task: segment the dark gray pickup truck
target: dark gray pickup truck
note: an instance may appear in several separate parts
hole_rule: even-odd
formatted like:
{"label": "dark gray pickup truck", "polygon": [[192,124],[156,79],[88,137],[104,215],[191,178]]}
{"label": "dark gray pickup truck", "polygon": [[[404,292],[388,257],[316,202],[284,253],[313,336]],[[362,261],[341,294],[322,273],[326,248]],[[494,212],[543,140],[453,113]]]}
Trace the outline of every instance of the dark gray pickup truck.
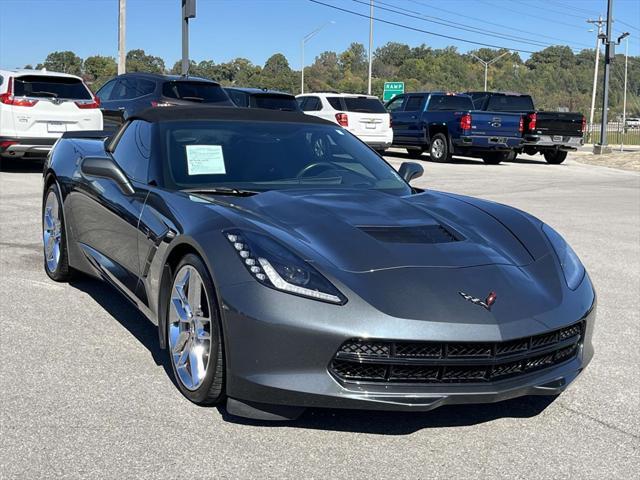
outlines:
{"label": "dark gray pickup truck", "polygon": [[513,150],[512,158],[522,152],[532,155],[536,153],[542,154],[547,162],[553,164],[560,164],[565,160],[568,151],[575,150],[583,144],[583,136],[585,125],[585,118],[581,113],[561,112],[540,112],[535,110],[533,99],[530,95],[498,92],[465,92],[472,97],[475,109],[496,112],[514,112],[521,113],[524,119],[523,132],[523,145]]}

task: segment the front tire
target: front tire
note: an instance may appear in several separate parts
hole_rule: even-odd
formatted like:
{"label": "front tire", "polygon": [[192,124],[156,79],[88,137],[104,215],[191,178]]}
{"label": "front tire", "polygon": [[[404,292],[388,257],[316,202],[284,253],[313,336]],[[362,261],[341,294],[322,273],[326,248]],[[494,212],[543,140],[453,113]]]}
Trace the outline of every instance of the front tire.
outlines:
{"label": "front tire", "polygon": [[449,142],[447,136],[441,133],[437,133],[431,140],[429,148],[429,153],[431,160],[440,163],[445,162],[449,162],[452,156],[450,150],[449,146]]}
{"label": "front tire", "polygon": [[218,307],[212,281],[202,260],[194,254],[187,254],[176,267],[172,280],[172,286],[167,300],[167,351],[177,385],[185,397],[198,405],[215,405],[223,398],[224,374],[224,363],[222,338]]}
{"label": "front tire", "polygon": [[52,183],[48,188],[43,198],[42,219],[44,267],[46,273],[53,280],[59,282],[64,282],[69,281],[72,277],[72,271],[69,266],[68,261],[67,243],[66,239],[64,217],[60,192],[56,183]]}
{"label": "front tire", "polygon": [[550,151],[544,152],[544,157],[547,163],[552,164],[559,164],[563,163],[567,156],[567,151],[558,150],[554,151]]}

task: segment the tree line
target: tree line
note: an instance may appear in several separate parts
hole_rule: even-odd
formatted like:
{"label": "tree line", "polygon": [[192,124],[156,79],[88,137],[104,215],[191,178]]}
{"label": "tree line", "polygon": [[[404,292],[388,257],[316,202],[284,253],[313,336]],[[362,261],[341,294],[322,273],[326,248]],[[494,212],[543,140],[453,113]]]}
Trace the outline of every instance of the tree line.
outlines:
{"label": "tree line", "polygon": [[[517,52],[506,54],[489,68],[488,83],[490,90],[513,91],[532,94],[538,109],[580,111],[587,114],[590,109],[595,50],[585,49],[576,54],[568,46],[551,46],[533,54],[524,62]],[[460,91],[483,89],[484,67],[472,57],[472,53],[488,61],[507,51],[484,48],[461,54],[455,46],[437,49],[424,44],[414,47],[394,41],[374,50],[372,70],[372,88],[375,95],[382,96],[384,81],[405,81],[405,91],[433,90]],[[224,85],[246,86],[275,89],[296,94],[300,92],[300,71],[292,69],[283,53],[275,53],[261,67],[244,58],[236,58],[228,62],[216,63],[212,60],[190,61],[189,75],[213,79]],[[367,52],[363,44],[353,43],[342,53],[326,51],[317,56],[312,64],[305,68],[305,92],[331,90],[354,93],[366,93],[368,71]],[[51,52],[43,62],[35,67],[83,76],[94,91],[116,74],[117,67],[114,57],[95,55],[83,59],[71,51]],[[169,68],[161,57],[149,55],[142,49],[128,51],[126,58],[127,72],[137,71],[156,73],[180,73],[180,61]],[[640,57],[629,57],[628,70],[627,115],[640,115]],[[610,84],[610,116],[622,114],[624,55],[616,55],[612,68]],[[600,97],[596,104],[596,119],[600,116]]]}

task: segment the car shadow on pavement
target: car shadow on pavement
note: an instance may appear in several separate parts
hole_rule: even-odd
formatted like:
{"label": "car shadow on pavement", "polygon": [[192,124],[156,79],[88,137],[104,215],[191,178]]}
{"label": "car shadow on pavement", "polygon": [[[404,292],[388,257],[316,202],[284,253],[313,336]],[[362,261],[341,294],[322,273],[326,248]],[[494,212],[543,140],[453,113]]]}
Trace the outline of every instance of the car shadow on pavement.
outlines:
{"label": "car shadow on pavement", "polygon": [[223,407],[217,407],[224,421],[241,425],[286,428],[297,428],[385,435],[407,435],[423,429],[471,426],[503,418],[529,418],[537,416],[553,403],[557,396],[527,396],[491,404],[457,405],[444,406],[428,412],[398,412],[309,408],[296,420],[280,422],[272,422],[252,420],[229,415]]}
{"label": "car shadow on pavement", "polygon": [[105,282],[84,275],[70,282],[71,286],[90,295],[93,299],[140,342],[151,354],[156,365],[163,367],[166,373],[175,385],[175,381],[166,352],[160,348],[157,327],[142,314],[138,309],[113,287]]}
{"label": "car shadow on pavement", "polygon": [[21,158],[11,159],[13,158],[0,158],[0,171],[10,173],[38,173],[42,174],[45,158],[29,158],[25,159]]}

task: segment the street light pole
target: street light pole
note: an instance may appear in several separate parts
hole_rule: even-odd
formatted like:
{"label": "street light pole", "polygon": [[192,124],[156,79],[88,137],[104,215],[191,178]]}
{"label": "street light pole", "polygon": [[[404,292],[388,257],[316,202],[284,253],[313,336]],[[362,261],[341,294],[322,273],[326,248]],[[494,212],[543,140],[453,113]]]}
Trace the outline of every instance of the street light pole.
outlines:
{"label": "street light pole", "polygon": [[373,20],[374,4],[374,0],[370,0],[370,18],[369,41],[369,55],[368,62],[369,60],[368,71],[368,95],[371,95],[372,91],[372,59],[373,37]]}
{"label": "street light pole", "polygon": [[587,23],[597,24],[598,28],[596,37],[595,62],[593,82],[590,114],[589,121],[589,132],[591,133],[593,124],[595,105],[596,96],[597,88],[597,80],[599,65],[600,48],[600,44],[602,31],[602,26],[604,21],[600,15],[598,20],[587,20]]}
{"label": "street light pole", "polygon": [[126,28],[126,0],[119,0],[118,30],[118,57],[117,74],[120,75],[126,73],[126,50],[125,46]]}
{"label": "street light pole", "polygon": [[627,34],[626,40],[625,51],[625,65],[624,82],[623,105],[622,130],[620,145],[620,151],[623,151],[624,134],[626,125],[626,111],[627,89],[627,85],[628,63],[628,53],[629,39]]}
{"label": "street light pole", "polygon": [[305,36],[303,38],[301,42],[301,83],[300,94],[304,93],[304,71],[305,67],[304,52],[305,45],[307,41],[308,41],[317,34],[323,29],[330,24],[336,23],[332,20],[322,25],[311,32]]}
{"label": "street light pole", "polygon": [[181,71],[181,75],[186,76],[188,75],[190,63],[189,56],[189,18],[195,18],[196,14],[196,0],[182,0],[182,52]]}
{"label": "street light pole", "polygon": [[614,55],[614,49],[611,40],[613,25],[612,13],[613,5],[613,0],[608,0],[607,9],[607,17],[605,42],[605,60],[603,86],[603,97],[602,118],[601,129],[600,144],[594,146],[594,153],[608,153],[610,150],[607,143],[608,109],[608,93],[610,69],[610,65],[612,58]]}
{"label": "street light pole", "polygon": [[504,56],[513,52],[509,51],[506,51],[497,57],[489,61],[484,60],[472,53],[470,55],[483,64],[485,68],[484,81],[484,90],[486,93],[488,86],[487,84],[488,80],[488,67]]}

